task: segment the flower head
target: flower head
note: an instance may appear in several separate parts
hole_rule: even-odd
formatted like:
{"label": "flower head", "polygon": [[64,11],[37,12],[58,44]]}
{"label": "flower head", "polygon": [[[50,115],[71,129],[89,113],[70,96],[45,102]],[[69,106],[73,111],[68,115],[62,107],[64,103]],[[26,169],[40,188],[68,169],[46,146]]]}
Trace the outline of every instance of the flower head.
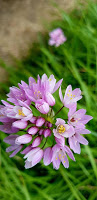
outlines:
{"label": "flower head", "polygon": [[64,34],[61,28],[56,28],[56,29],[50,32],[49,35],[50,36],[49,43],[50,46],[54,46],[53,45],[57,47],[59,46],[65,42],[66,42],[67,39]]}
{"label": "flower head", "polygon": [[[87,110],[83,109],[76,111],[77,105],[77,101],[82,98],[81,93],[81,89],[77,88],[73,91],[71,85],[68,86],[65,93],[64,98],[60,87],[63,79],[59,80],[57,84],[54,75],[52,75],[48,78],[46,74],[44,74],[41,78],[38,74],[37,81],[32,77],[29,78],[29,84],[27,84],[23,81],[19,84],[19,88],[15,87],[11,87],[8,95],[7,93],[7,99],[10,103],[5,101],[1,101],[3,105],[0,105],[0,130],[10,135],[4,139],[4,142],[10,145],[10,146],[6,148],[6,152],[12,152],[10,156],[11,157],[15,156],[20,150],[20,153],[25,155],[23,159],[26,159],[25,164],[26,169],[33,167],[43,159],[44,165],[48,166],[51,162],[56,170],[59,168],[61,161],[65,168],[68,168],[69,166],[68,156],[75,161],[72,151],[70,149],[79,154],[81,151],[80,144],[88,145],[88,141],[83,137],[83,134],[88,134],[91,132],[84,126],[93,118],[90,116],[85,114]],[[55,114],[53,108],[56,102],[53,94],[60,86],[59,95],[62,103],[62,107]],[[62,41],[62,32],[59,28],[57,31],[53,31],[50,35],[53,39],[56,37],[55,45],[58,46]],[[61,118],[57,118],[56,115],[64,108],[69,108],[68,119]],[[48,142],[47,142],[50,136],[50,146]],[[67,141],[68,146],[64,144]]]}

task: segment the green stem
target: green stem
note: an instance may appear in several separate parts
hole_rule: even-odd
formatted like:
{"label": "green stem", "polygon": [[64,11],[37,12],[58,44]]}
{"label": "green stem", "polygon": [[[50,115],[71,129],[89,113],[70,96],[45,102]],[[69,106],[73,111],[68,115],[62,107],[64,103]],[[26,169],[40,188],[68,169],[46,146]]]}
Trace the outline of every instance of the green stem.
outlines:
{"label": "green stem", "polygon": [[58,112],[52,117],[54,117],[64,108],[64,104],[60,109],[61,110],[56,111]]}

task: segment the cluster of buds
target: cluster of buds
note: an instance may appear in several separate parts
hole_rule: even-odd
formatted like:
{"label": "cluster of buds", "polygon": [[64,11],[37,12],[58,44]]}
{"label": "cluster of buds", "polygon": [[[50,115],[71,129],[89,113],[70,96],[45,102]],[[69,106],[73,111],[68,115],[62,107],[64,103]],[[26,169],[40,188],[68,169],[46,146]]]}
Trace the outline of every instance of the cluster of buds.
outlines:
{"label": "cluster of buds", "polygon": [[[15,156],[20,150],[22,155],[24,153],[25,165],[25,169],[30,168],[34,166],[41,161],[42,157],[43,159],[44,165],[48,166],[51,162],[56,170],[59,168],[61,161],[65,168],[69,167],[68,157],[75,161],[74,155],[71,150],[75,153],[80,154],[80,143],[86,145],[89,143],[81,134],[89,134],[90,132],[85,126],[92,118],[92,116],[86,115],[86,109],[80,109],[76,111],[77,107],[77,101],[82,98],[81,93],[81,89],[77,88],[73,90],[71,85],[68,86],[63,97],[61,89],[62,79],[57,82],[53,74],[48,78],[45,73],[41,78],[38,74],[37,81],[31,77],[29,79],[29,84],[27,84],[23,81],[20,82],[22,83],[17,85],[20,87],[11,87],[10,91],[7,95],[7,102],[2,99],[2,105],[0,105],[0,120],[1,124],[0,126],[0,130],[10,135],[4,139],[4,142],[10,144],[10,146],[6,148],[6,152],[12,152],[10,156],[11,157]],[[59,96],[62,103],[62,107],[54,115],[53,107],[55,104],[55,99],[53,94],[59,87]],[[62,119],[56,117],[59,112],[66,107],[68,110],[68,115],[67,119]],[[51,139],[49,144],[48,138],[52,138]]]}

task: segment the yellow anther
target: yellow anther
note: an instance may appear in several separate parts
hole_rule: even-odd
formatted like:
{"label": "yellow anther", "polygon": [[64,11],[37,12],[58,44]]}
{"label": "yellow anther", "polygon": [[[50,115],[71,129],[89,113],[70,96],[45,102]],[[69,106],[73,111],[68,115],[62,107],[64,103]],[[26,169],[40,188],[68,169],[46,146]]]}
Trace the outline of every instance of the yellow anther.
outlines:
{"label": "yellow anther", "polygon": [[40,93],[40,91],[37,92]]}
{"label": "yellow anther", "polygon": [[50,77],[49,81],[53,80],[51,79]]}
{"label": "yellow anther", "polygon": [[62,133],[64,133],[66,129],[65,128],[63,125],[58,125],[57,128],[57,132],[61,134]]}
{"label": "yellow anther", "polygon": [[35,95],[35,92],[34,93]]}
{"label": "yellow anther", "polygon": [[70,93],[70,90],[69,91]]}
{"label": "yellow anther", "polygon": [[70,98],[71,101],[73,98]]}
{"label": "yellow anther", "polygon": [[25,115],[19,108],[18,113],[20,115],[25,116]]}
{"label": "yellow anther", "polygon": [[78,120],[75,121],[78,122]]}
{"label": "yellow anther", "polygon": [[71,95],[67,94],[68,97]]}
{"label": "yellow anther", "polygon": [[65,160],[64,163],[66,162]]}
{"label": "yellow anther", "polygon": [[72,96],[75,97],[75,95]]}
{"label": "yellow anther", "polygon": [[57,161],[57,156],[56,159]]}
{"label": "yellow anther", "polygon": [[0,115],[0,117],[3,117],[5,115]]}
{"label": "yellow anther", "polygon": [[38,93],[37,96],[38,98]]}
{"label": "yellow anther", "polygon": [[63,157],[64,159],[64,156]]}

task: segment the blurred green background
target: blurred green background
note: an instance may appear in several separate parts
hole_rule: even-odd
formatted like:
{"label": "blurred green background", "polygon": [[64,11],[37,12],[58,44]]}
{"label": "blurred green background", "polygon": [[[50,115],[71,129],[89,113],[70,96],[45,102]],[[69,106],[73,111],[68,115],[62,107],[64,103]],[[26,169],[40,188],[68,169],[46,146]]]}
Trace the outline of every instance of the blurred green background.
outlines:
{"label": "blurred green background", "polygon": [[[85,108],[88,114],[93,116],[93,120],[88,123],[87,127],[92,133],[86,136],[89,142],[88,146],[81,145],[81,154],[79,155],[75,154],[76,162],[70,161],[70,165],[69,169],[66,169],[61,165],[59,170],[53,170],[52,164],[46,167],[44,166],[42,162],[38,164],[34,167],[28,170],[24,169],[24,163],[23,156],[19,154],[10,159],[4,149],[8,146],[3,141],[6,135],[1,132],[0,139],[1,137],[0,183],[0,199],[5,200],[53,200],[97,200],[97,4],[89,1],[85,5],[79,4],[78,8],[67,14],[61,9],[57,8],[61,20],[54,20],[48,27],[48,31],[46,34],[39,34],[38,42],[34,43],[27,56],[27,57],[21,60],[14,59],[16,67],[14,68],[5,64],[4,61],[0,60],[0,65],[8,72],[8,80],[2,84],[0,82],[0,99],[7,99],[5,94],[9,92],[9,87],[15,85],[22,80],[27,82],[29,76],[37,77],[37,74],[41,75],[45,72],[48,76],[53,73],[57,80],[63,78],[62,88],[64,92],[68,84],[71,84],[73,88],[80,87],[84,98],[78,102],[78,108]],[[56,27],[61,27],[67,38],[67,42],[57,48],[48,46],[48,33]],[[56,106],[53,107],[55,111],[62,106],[58,96],[58,92],[54,94],[56,101]],[[58,116],[63,117],[64,113],[64,109]]]}

